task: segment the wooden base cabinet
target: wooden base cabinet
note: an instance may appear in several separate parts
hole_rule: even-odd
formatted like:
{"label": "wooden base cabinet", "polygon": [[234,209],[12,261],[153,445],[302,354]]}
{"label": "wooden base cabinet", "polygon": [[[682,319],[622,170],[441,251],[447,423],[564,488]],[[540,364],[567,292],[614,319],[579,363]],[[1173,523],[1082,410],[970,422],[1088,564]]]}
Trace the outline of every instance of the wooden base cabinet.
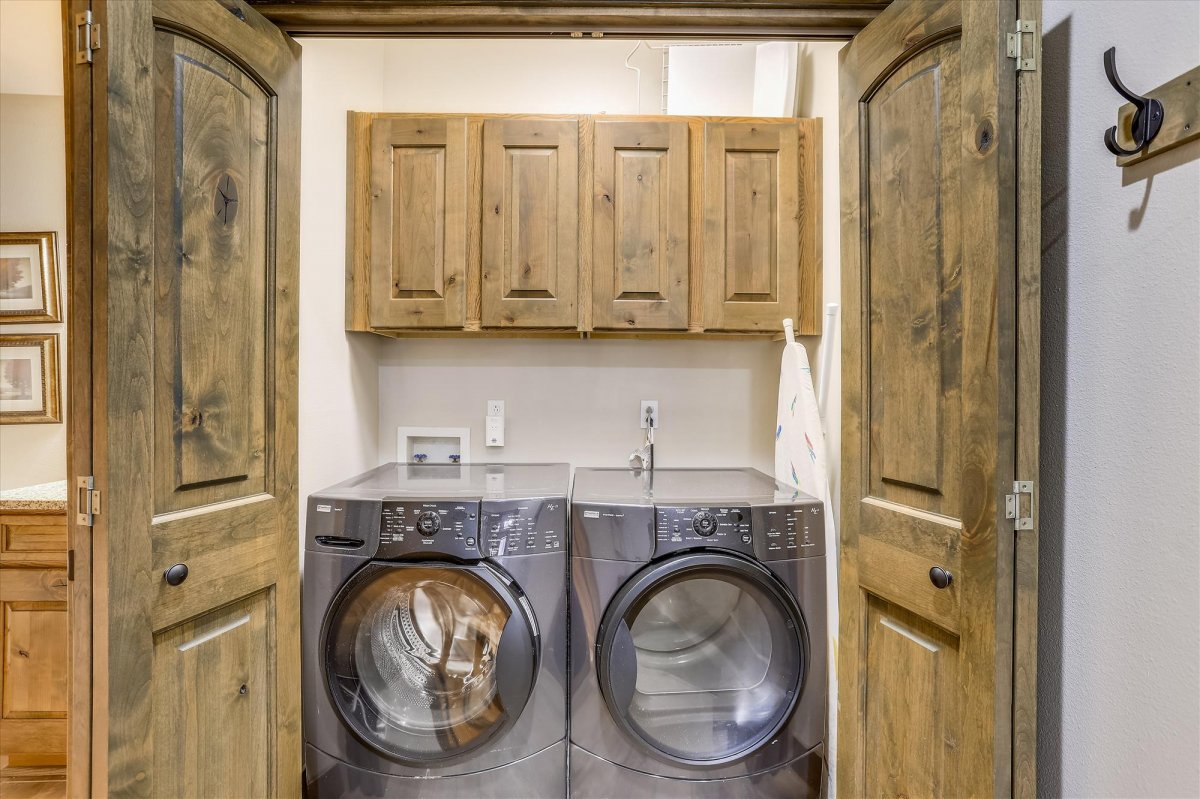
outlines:
{"label": "wooden base cabinet", "polygon": [[67,526],[64,512],[0,510],[0,623],[2,627],[2,667],[0,673],[0,784],[6,784],[13,772],[31,768],[61,767],[66,765],[68,721],[69,653],[67,546]]}
{"label": "wooden base cabinet", "polygon": [[777,336],[783,318],[792,317],[800,334],[819,334],[821,299],[821,127],[817,119],[678,117],[598,117],[381,114],[351,112],[350,139],[347,329],[392,335]]}

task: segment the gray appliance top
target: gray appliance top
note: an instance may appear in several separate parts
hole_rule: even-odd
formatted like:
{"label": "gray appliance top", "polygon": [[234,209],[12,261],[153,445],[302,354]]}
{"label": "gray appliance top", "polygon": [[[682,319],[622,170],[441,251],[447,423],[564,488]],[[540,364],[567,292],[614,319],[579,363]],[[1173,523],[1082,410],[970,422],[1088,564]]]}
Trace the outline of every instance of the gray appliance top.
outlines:
{"label": "gray appliance top", "polygon": [[349,499],[381,500],[411,498],[441,498],[514,499],[568,496],[570,469],[568,464],[423,464],[394,462],[383,465],[318,492],[322,496]]}
{"label": "gray appliance top", "polygon": [[743,504],[770,504],[814,499],[760,471],[749,468],[660,468],[644,471],[636,471],[626,468],[577,468],[575,474],[572,501],[578,503],[633,505],[677,504],[707,504],[725,502],[735,502]]}

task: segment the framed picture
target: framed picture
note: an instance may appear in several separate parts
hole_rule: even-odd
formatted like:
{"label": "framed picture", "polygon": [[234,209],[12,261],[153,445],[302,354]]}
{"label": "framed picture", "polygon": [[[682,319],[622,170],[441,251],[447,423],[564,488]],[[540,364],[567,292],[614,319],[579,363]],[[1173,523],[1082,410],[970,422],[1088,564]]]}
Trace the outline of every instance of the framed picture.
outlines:
{"label": "framed picture", "polygon": [[57,275],[57,237],[55,232],[22,233],[0,232],[0,323],[61,322]]}
{"label": "framed picture", "polygon": [[0,424],[57,423],[61,421],[57,334],[43,334],[0,335]]}

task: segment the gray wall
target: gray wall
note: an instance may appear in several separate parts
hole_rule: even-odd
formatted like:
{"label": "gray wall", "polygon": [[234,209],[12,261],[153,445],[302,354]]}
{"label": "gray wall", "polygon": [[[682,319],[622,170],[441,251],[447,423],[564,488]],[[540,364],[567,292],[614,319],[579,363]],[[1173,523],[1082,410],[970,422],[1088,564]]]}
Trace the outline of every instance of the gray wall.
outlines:
{"label": "gray wall", "polygon": [[1118,169],[1101,141],[1121,100],[1104,79],[1102,53],[1115,44],[1120,74],[1135,92],[1157,86],[1200,63],[1200,2],[1094,2],[1090,0],[1047,0],[1044,7],[1043,226],[1044,321],[1043,325],[1039,721],[1039,794],[1046,796],[1200,796],[1200,723],[1198,549],[1200,330],[1200,141],[1127,170]]}

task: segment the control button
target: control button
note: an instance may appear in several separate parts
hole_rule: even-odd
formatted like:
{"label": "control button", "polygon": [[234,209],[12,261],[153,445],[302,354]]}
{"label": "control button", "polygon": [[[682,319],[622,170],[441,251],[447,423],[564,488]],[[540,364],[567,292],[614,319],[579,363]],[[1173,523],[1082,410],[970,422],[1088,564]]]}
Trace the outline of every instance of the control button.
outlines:
{"label": "control button", "polygon": [[744,515],[739,511],[735,510],[730,513],[731,520],[735,523],[741,523],[744,519]]}
{"label": "control button", "polygon": [[692,526],[694,530],[698,535],[707,537],[713,535],[717,530],[718,524],[715,516],[707,511],[702,511],[694,516],[692,522]]}
{"label": "control button", "polygon": [[417,529],[420,534],[427,536],[431,536],[437,533],[441,528],[441,519],[437,513],[430,511],[424,511],[419,514],[417,521]]}
{"label": "control button", "polygon": [[744,533],[741,537],[741,541],[745,544],[750,544],[752,541],[752,536],[748,533]]}
{"label": "control button", "polygon": [[469,536],[466,540],[466,545],[470,547],[474,547],[476,543],[475,538]]}

